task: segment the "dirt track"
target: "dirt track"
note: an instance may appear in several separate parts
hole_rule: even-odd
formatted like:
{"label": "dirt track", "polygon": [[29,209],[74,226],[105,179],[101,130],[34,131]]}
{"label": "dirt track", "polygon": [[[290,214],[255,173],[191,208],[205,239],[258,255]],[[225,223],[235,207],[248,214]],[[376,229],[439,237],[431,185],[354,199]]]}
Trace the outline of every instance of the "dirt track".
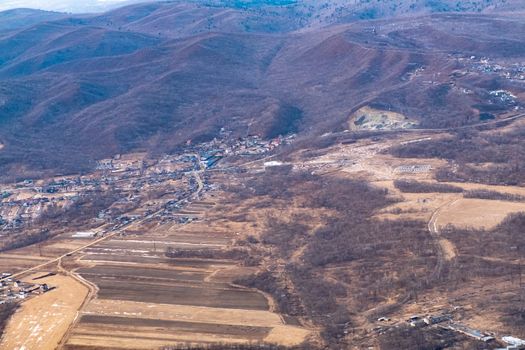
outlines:
{"label": "dirt track", "polygon": [[453,259],[457,256],[456,248],[455,248],[453,243],[446,239],[441,237],[440,228],[438,221],[444,210],[454,205],[459,199],[456,199],[444,205],[439,208],[433,213],[431,218],[428,224],[429,231],[436,240],[438,244],[440,252],[439,254],[440,258],[446,260],[444,261],[449,261]]}

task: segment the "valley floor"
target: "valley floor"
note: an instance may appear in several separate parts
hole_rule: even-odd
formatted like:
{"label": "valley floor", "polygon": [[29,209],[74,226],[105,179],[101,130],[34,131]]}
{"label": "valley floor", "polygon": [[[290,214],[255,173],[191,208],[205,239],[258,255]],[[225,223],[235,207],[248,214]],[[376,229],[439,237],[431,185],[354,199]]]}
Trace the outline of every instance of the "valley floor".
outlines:
{"label": "valley floor", "polygon": [[[44,242],[0,254],[0,267],[22,281],[50,285],[51,291],[21,300],[21,307],[10,320],[2,339],[1,347],[7,349],[53,349],[147,349],[194,344],[246,344],[263,343],[294,347],[307,342],[316,348],[326,339],[320,315],[313,314],[308,297],[315,287],[303,287],[297,278],[311,269],[308,279],[338,289],[334,304],[350,311],[352,320],[336,323],[342,330],[336,338],[340,347],[368,347],[386,349],[381,339],[403,327],[411,316],[449,314],[455,322],[492,335],[499,341],[503,335],[525,336],[522,328],[509,326],[507,310],[518,302],[521,276],[480,272],[459,276],[472,261],[480,261],[476,268],[510,271],[522,261],[511,254],[503,255],[485,251],[472,252],[457,233],[464,229],[473,241],[481,240],[482,230],[496,230],[509,214],[525,211],[525,201],[465,198],[464,192],[479,189],[525,196],[525,188],[518,186],[493,186],[471,183],[445,182],[459,191],[402,192],[397,185],[398,180],[438,184],[434,177],[435,169],[446,164],[444,160],[397,158],[384,152],[394,146],[443,135],[412,132],[388,135],[376,141],[365,139],[350,143],[340,142],[312,156],[297,150],[276,165],[268,163],[270,157],[194,171],[187,175],[196,179],[190,198],[182,202],[177,216],[191,219],[166,221],[155,211],[149,211],[138,220],[107,231],[97,238],[73,238],[71,233],[60,234]],[[383,255],[354,256],[346,261],[342,257],[330,262],[318,262],[310,240],[317,239],[330,218],[335,218],[338,207],[307,205],[308,191],[283,193],[299,189],[307,183],[300,182],[271,195],[271,185],[263,195],[235,190],[249,187],[251,182],[274,176],[283,167],[328,181],[361,181],[385,193],[387,202],[369,218],[390,226],[411,221],[421,245],[412,251],[409,242],[386,231],[377,243],[373,237],[363,237],[352,243],[366,250],[377,249]],[[290,250],[284,251],[267,232],[280,230],[276,223],[281,220],[288,225],[302,224],[298,236],[291,235],[284,244]],[[248,285],[247,276],[260,276],[265,272],[272,283]],[[404,273],[412,273],[413,288],[397,284]],[[471,344],[471,337],[446,335],[461,344]],[[204,189],[204,177],[216,187]],[[143,208],[137,208],[127,214],[144,213]],[[430,327],[427,334],[440,330]],[[314,299],[323,304],[323,296]]]}

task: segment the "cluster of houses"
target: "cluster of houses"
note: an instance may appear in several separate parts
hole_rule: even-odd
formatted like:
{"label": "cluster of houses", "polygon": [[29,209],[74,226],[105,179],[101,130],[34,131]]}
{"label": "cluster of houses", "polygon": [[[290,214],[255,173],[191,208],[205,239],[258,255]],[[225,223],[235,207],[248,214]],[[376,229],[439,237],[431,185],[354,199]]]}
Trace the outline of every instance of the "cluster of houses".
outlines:
{"label": "cluster of houses", "polygon": [[114,173],[126,172],[133,171],[139,171],[145,167],[147,163],[143,160],[145,155],[139,154],[124,156],[117,154],[115,157],[101,160],[97,162],[96,170],[108,171]]}
{"label": "cluster of houses", "polygon": [[452,54],[449,56],[456,58],[457,61],[467,67],[467,71],[462,74],[464,75],[470,72],[481,72],[481,73],[497,75],[503,78],[511,80],[525,80],[525,63],[513,63],[508,65],[491,61],[491,59],[486,57],[457,55]]}
{"label": "cluster of houses", "polygon": [[296,135],[280,136],[270,140],[265,140],[257,135],[250,135],[250,136],[229,140],[223,140],[215,139],[209,142],[200,144],[195,149],[200,156],[200,160],[208,167],[213,167],[221,159],[227,156],[235,155],[238,156],[249,156],[265,154],[284,144],[288,144],[292,142]]}
{"label": "cluster of houses", "polygon": [[[162,186],[169,181],[175,181],[183,178],[184,173],[198,168],[198,159],[192,159],[190,156],[167,156],[147,167],[144,160],[130,160],[125,157],[118,156],[113,159],[99,162],[97,169],[107,169],[83,176],[60,177],[45,181],[43,180],[35,181],[28,179],[5,188],[0,188],[0,232],[23,227],[36,219],[49,208],[54,206],[66,209],[84,196],[99,190],[112,189],[122,194],[123,200],[130,202],[136,201],[143,192],[156,186]],[[100,212],[97,220],[108,221],[113,220],[112,211]],[[115,172],[106,170],[114,167],[124,170]]]}
{"label": "cluster of houses", "polygon": [[[453,322],[451,314],[442,314],[438,315],[430,315],[425,317],[417,316],[413,316],[406,320],[406,321],[410,326],[420,328],[435,325],[448,330],[465,335],[476,340],[489,343],[496,340],[495,334],[475,329],[457,322]],[[525,340],[510,336],[504,336],[499,340],[507,346],[496,350],[525,350]],[[382,316],[378,321],[384,322],[390,320]]]}
{"label": "cluster of houses", "polygon": [[25,299],[33,295],[39,295],[47,292],[52,289],[46,284],[35,284],[31,283],[23,282],[19,280],[12,278],[10,273],[0,273],[0,304],[11,302],[22,299]]}
{"label": "cluster of houses", "polygon": [[0,230],[6,230],[19,228],[39,217],[44,212],[51,207],[67,208],[84,193],[88,193],[101,184],[99,180],[87,177],[80,177],[70,177],[58,178],[47,181],[43,180],[35,181],[28,179],[13,185],[7,188],[0,189]]}
{"label": "cluster of houses", "polygon": [[510,92],[505,90],[494,90],[489,92],[490,96],[495,100],[498,100],[495,102],[501,102],[510,105],[515,105],[516,103],[515,99],[517,97]]}
{"label": "cluster of houses", "polygon": [[521,350],[525,349],[525,340],[510,336],[504,336],[503,338],[502,336],[502,341],[508,345],[504,348],[496,349],[497,350]]}
{"label": "cluster of houses", "polygon": [[6,198],[0,202],[0,229],[5,230],[22,227],[24,223],[29,222],[38,217],[40,213],[48,207],[55,205],[60,206],[66,206],[74,200],[74,196],[55,196],[51,197],[45,196],[33,196],[33,197],[18,199],[14,198]]}
{"label": "cluster of houses", "polygon": [[[294,135],[265,140],[256,134],[236,139],[225,138],[195,145],[187,145],[187,153],[167,155],[157,159],[148,159],[146,154],[118,155],[112,158],[98,161],[95,172],[87,175],[58,177],[48,180],[25,180],[7,188],[0,188],[0,232],[24,227],[38,218],[51,207],[66,209],[83,197],[95,192],[111,190],[120,195],[125,203],[116,203],[113,209],[138,201],[147,191],[168,186],[173,187],[173,195],[178,198],[184,198],[188,193],[196,191],[197,185],[190,176],[189,188],[182,190],[176,188],[175,182],[184,179],[186,174],[199,170],[203,167],[210,168],[216,166],[221,159],[227,156],[248,156],[265,154],[282,145],[292,142]],[[110,209],[100,212],[94,220],[98,221],[122,223]],[[176,209],[166,206],[166,215],[172,213]],[[205,178],[204,185],[206,191],[211,186]]]}
{"label": "cluster of houses", "polygon": [[511,80],[518,80],[525,81],[525,63],[514,63],[508,66],[503,66],[503,65],[491,62],[489,58],[481,57],[471,56],[467,58],[460,58],[460,61],[469,61],[469,64],[472,69],[479,72],[490,74],[496,74],[503,78]]}

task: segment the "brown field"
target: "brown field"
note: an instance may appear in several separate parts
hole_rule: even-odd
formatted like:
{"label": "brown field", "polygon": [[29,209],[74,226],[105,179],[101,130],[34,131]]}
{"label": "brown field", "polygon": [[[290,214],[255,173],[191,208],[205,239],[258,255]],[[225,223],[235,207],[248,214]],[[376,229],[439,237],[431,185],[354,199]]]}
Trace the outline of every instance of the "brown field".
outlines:
{"label": "brown field", "polygon": [[97,276],[100,278],[117,278],[124,279],[127,277],[140,280],[167,281],[203,281],[208,274],[206,271],[193,271],[169,269],[136,267],[104,265],[97,265],[96,267],[90,268],[82,268],[76,271],[76,272],[89,279],[92,276]]}
{"label": "brown field", "polygon": [[[0,345],[1,349],[31,349],[54,350],[68,331],[70,325],[78,315],[78,310],[84,301],[88,292],[87,288],[77,280],[69,276],[57,275],[41,279],[38,283],[45,283],[56,288],[38,297],[33,297],[23,303],[21,307],[10,320]],[[26,279],[29,283],[34,275]]]}
{"label": "brown field", "polygon": [[26,269],[39,264],[47,260],[48,259],[37,256],[25,256],[17,254],[0,253],[0,271],[8,271],[12,273],[15,273]]}
{"label": "brown field", "polygon": [[[167,246],[190,251],[196,249],[223,249],[232,243],[234,237],[223,229],[216,230],[208,224],[196,222],[188,225],[166,224],[143,228],[133,235],[128,230],[125,237],[115,237],[84,250],[86,254],[76,260],[81,266],[75,272],[97,287],[96,297],[83,308],[82,315],[69,334],[65,348],[72,349],[93,346],[100,348],[146,349],[184,342],[226,342],[243,343],[257,341],[268,341],[285,344],[300,344],[310,332],[295,325],[287,325],[279,315],[270,311],[270,302],[267,296],[255,290],[233,285],[232,281],[240,275],[251,273],[253,269],[237,267],[238,262],[230,260],[198,259],[171,259],[163,256]],[[198,203],[199,210],[212,211],[212,204]]]}
{"label": "brown field", "polygon": [[94,278],[90,276],[86,278],[95,284],[99,287],[98,297],[102,299],[140,301],[154,303],[205,306],[210,307],[237,308],[253,310],[265,310],[269,308],[266,299],[260,294],[242,289],[236,289],[231,287],[226,284],[206,283],[183,283],[183,281],[173,282],[168,282],[152,281],[151,279],[141,280],[135,278],[105,277],[100,277]]}
{"label": "brown field", "polygon": [[[216,341],[239,342],[274,339],[278,342],[298,343],[309,333],[305,330],[298,327],[284,325],[280,317],[273,313],[266,311],[175,305],[154,304],[138,302],[103,300],[95,300],[87,307],[79,325],[75,329],[68,343],[70,345],[86,345],[88,341],[93,341],[97,344],[112,343],[113,333],[133,338],[142,348],[169,341],[176,343],[183,341],[194,341],[198,337],[199,341],[210,342]],[[130,347],[131,343],[119,338],[119,346]],[[277,337],[280,332],[281,336],[284,331],[287,336]],[[159,335],[159,329],[164,330],[163,335]],[[141,336],[136,335],[139,330]]]}
{"label": "brown field", "polygon": [[462,198],[451,203],[443,209],[439,218],[439,225],[443,226],[449,224],[458,227],[469,227],[479,229],[483,228],[487,229],[491,229],[498,225],[506,216],[512,213],[525,211],[525,203],[521,203],[492,200],[472,199]]}

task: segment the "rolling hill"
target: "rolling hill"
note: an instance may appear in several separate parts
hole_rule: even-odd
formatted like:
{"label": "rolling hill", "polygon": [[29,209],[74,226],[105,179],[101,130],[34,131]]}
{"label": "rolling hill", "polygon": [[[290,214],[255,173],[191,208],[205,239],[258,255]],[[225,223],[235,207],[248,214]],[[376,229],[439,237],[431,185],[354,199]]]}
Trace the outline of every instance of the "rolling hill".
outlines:
{"label": "rolling hill", "polygon": [[[362,1],[338,11],[337,2],[331,2],[328,7],[319,2],[270,6],[251,2],[176,2],[132,5],[101,14],[77,16],[35,12],[0,13],[0,62],[0,143],[5,145],[0,154],[1,173],[20,176],[38,176],[47,171],[65,173],[90,169],[96,159],[134,150],[169,152],[191,140],[197,142],[214,138],[222,127],[238,136],[255,133],[268,137],[295,131],[305,135],[343,130],[350,115],[363,105],[398,112],[416,120],[425,128],[450,127],[478,122],[482,113],[503,114],[520,107],[525,91],[523,82],[506,78],[496,72],[476,69],[477,60],[482,58],[502,67],[525,62],[525,22],[522,17],[504,13],[434,13],[433,2],[414,1],[414,6],[363,18],[418,13],[393,19],[355,20],[363,16],[348,15],[368,6]],[[471,1],[473,7],[454,9],[464,11],[497,11],[512,8],[511,1],[481,2]],[[491,97],[490,92],[510,91],[516,98],[511,102]]]}

